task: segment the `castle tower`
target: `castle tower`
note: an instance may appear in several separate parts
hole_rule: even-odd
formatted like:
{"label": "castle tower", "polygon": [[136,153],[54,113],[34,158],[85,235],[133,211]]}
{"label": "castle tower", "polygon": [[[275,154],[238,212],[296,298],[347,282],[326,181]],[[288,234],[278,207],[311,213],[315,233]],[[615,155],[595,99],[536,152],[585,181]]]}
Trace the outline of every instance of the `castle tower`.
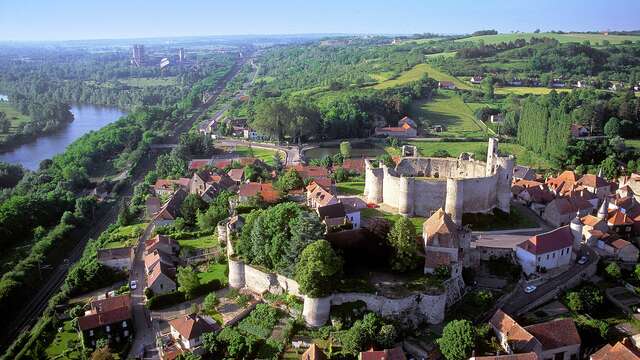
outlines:
{"label": "castle tower", "polygon": [[450,178],[448,177],[446,187],[445,211],[458,226],[462,225],[463,204],[464,196],[464,192],[463,181]]}
{"label": "castle tower", "polygon": [[498,156],[498,140],[495,138],[490,138],[488,142],[487,158],[486,165],[486,176],[489,176],[493,174],[494,168],[496,164],[496,160]]}
{"label": "castle tower", "polygon": [[240,289],[246,286],[245,269],[244,264],[242,261],[229,258],[228,262],[229,270],[229,286],[236,289]]}
{"label": "castle tower", "polygon": [[605,220],[607,219],[608,211],[608,199],[609,198],[605,197],[602,204],[597,213],[597,217],[601,220]]}
{"label": "castle tower", "polygon": [[364,194],[367,202],[372,203],[383,203],[383,184],[384,170],[380,168],[374,168],[369,159],[365,159],[365,185]]}
{"label": "castle tower", "polygon": [[414,213],[414,178],[401,175],[400,179],[399,190],[398,209],[400,214],[404,216],[412,216]]}
{"label": "castle tower", "polygon": [[570,223],[570,229],[573,236],[574,241],[573,242],[573,246],[574,250],[579,250],[582,240],[582,236],[583,224],[582,224],[580,219],[579,212],[577,212],[575,217]]}
{"label": "castle tower", "polygon": [[502,211],[509,213],[510,211],[510,203],[512,196],[511,187],[513,176],[513,169],[515,165],[515,160],[513,156],[495,157],[496,173],[498,177],[496,193],[497,197],[497,207]]}

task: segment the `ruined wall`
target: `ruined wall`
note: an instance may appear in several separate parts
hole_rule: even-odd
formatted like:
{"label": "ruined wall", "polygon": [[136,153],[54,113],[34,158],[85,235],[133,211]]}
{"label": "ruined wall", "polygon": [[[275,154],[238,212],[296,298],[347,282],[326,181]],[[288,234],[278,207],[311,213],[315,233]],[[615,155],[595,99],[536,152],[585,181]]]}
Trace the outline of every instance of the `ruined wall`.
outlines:
{"label": "ruined wall", "polygon": [[415,181],[414,199],[413,197],[414,205],[414,213],[426,217],[440,208],[445,206],[446,188],[446,179],[421,180],[423,179]]}
{"label": "ruined wall", "polygon": [[274,294],[288,293],[300,297],[299,286],[297,282],[279,274],[263,271],[257,268],[246,264],[241,260],[229,258],[229,283],[231,287],[240,289],[245,287],[257,293],[263,293],[267,291]]}
{"label": "ruined wall", "polygon": [[496,190],[497,182],[497,176],[494,175],[487,177],[462,179],[457,181],[461,182],[464,189],[463,204],[464,212],[469,213],[487,212],[494,208],[497,204],[497,194]]}
{"label": "ruined wall", "polygon": [[383,180],[384,174],[382,168],[374,168],[372,164],[371,160],[365,159],[365,182],[364,195],[368,202],[375,203],[381,203],[383,200]]}

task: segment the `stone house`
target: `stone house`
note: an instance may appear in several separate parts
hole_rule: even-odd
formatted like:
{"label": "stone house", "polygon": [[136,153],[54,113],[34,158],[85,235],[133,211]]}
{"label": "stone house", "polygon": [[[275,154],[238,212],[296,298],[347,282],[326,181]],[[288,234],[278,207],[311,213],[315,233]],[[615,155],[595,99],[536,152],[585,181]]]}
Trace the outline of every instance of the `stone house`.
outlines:
{"label": "stone house", "polygon": [[169,321],[171,337],[185,350],[193,351],[196,348],[202,344],[202,335],[211,332],[218,332],[221,328],[213,319],[206,317],[202,317],[196,314],[188,314]]}
{"label": "stone house", "polygon": [[616,210],[610,211],[607,216],[607,224],[611,232],[615,233],[622,237],[629,239],[633,233],[633,227],[634,223],[633,219],[622,210],[617,208]]}
{"label": "stone house", "polygon": [[461,276],[465,256],[464,251],[470,247],[470,237],[468,233],[459,227],[443,209],[439,209],[423,223],[423,242],[425,255],[424,274],[431,274],[435,272],[437,268],[444,266],[450,270],[451,276],[453,278]]}
{"label": "stone house", "polygon": [[557,227],[567,225],[575,216],[578,212],[582,217],[589,214],[595,209],[594,205],[585,198],[577,195],[571,195],[573,196],[558,197],[550,202],[546,207],[542,215],[544,220]]}
{"label": "stone house", "polygon": [[585,188],[591,193],[596,195],[599,200],[602,200],[611,193],[611,184],[602,178],[596,175],[590,174],[585,174],[578,180],[576,184]]}
{"label": "stone house", "polygon": [[241,184],[239,190],[239,202],[245,202],[249,201],[253,197],[260,196],[263,201],[269,203],[276,203],[280,199],[280,195],[278,191],[274,189],[272,184],[268,183],[262,183],[250,182]]}
{"label": "stone house", "polygon": [[438,83],[438,87],[444,89],[449,89],[453,90],[457,88],[456,87],[454,83],[450,81],[439,81]]}
{"label": "stone house", "polygon": [[513,169],[513,178],[514,182],[518,180],[529,180],[531,181],[536,179],[536,174],[534,170],[532,168],[520,165],[515,165]]}
{"label": "stone house", "polygon": [[189,189],[190,178],[181,178],[177,180],[169,179],[157,179],[153,186],[153,189],[156,196],[168,196],[174,193],[177,189],[181,188],[187,190]]}
{"label": "stone house", "polygon": [[580,355],[581,340],[573,320],[569,318],[552,320],[547,322],[522,327],[512,318],[501,310],[499,308],[489,322],[501,344],[504,350],[509,354],[527,354],[534,353],[538,356],[532,358],[560,360],[578,360]]}
{"label": "stone house", "polygon": [[177,289],[176,278],[176,268],[159,261],[155,266],[152,267],[151,272],[147,276],[147,287],[151,289],[154,294],[162,294],[174,291]]}
{"label": "stone house", "polygon": [[211,171],[198,171],[193,174],[190,182],[189,191],[191,194],[195,194],[201,196],[207,189],[209,185],[215,184],[221,187],[221,188],[228,189],[232,187],[236,184],[226,173],[218,173]]}
{"label": "stone house", "polygon": [[632,342],[629,338],[624,338],[623,340],[616,343],[614,345],[606,344],[596,352],[590,355],[589,360],[640,360],[640,350]]}
{"label": "stone house", "polygon": [[90,309],[86,311],[84,315],[78,318],[78,325],[81,335],[84,346],[95,347],[97,340],[105,338],[111,341],[118,343],[125,342],[132,338],[134,328],[132,318],[132,306],[130,294],[123,295],[95,300],[90,303]]}
{"label": "stone house", "polygon": [[179,252],[180,246],[178,242],[169,236],[165,235],[158,234],[152,238],[145,241],[145,252],[148,254],[158,250],[162,251],[166,253],[175,253]]}
{"label": "stone house", "polygon": [[619,261],[631,263],[636,263],[638,259],[639,251],[635,246],[628,241],[621,239],[613,240],[610,245],[614,248],[614,254]]}
{"label": "stone house", "polygon": [[167,202],[160,209],[154,216],[152,220],[156,225],[160,226],[170,224],[180,215],[180,207],[187,195],[186,191],[180,188],[175,192],[173,194]]}
{"label": "stone house", "polygon": [[317,209],[318,208],[336,204],[338,203],[338,199],[333,193],[330,188],[320,185],[318,181],[315,180],[308,184],[306,188],[306,198],[307,206],[313,209]]}
{"label": "stone house", "polygon": [[548,232],[530,237],[528,240],[517,245],[516,250],[516,256],[523,270],[527,274],[531,274],[546,269],[550,269],[564,266],[569,264],[572,258],[572,248],[574,244],[574,235],[568,225]]}
{"label": "stone house", "polygon": [[130,270],[133,259],[134,253],[133,248],[129,247],[120,248],[102,249],[97,250],[97,261],[102,264],[108,267],[119,270]]}

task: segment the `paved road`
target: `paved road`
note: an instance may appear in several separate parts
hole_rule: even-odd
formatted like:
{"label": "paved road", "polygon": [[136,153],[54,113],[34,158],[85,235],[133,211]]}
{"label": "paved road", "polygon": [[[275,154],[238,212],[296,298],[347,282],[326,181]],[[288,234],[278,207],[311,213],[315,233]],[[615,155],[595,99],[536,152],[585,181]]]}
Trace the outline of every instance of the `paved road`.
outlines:
{"label": "paved road", "polygon": [[[587,267],[594,262],[598,260],[597,254],[591,249],[589,247],[583,246],[581,250],[587,253],[589,260],[586,264],[580,265],[574,262],[569,270],[539,286],[534,292],[527,294],[524,292],[520,285],[515,296],[509,300],[509,302],[502,309],[507,313],[512,314],[517,316],[524,307],[533,302],[541,298],[549,292],[564,288],[565,285],[572,276],[581,270]],[[578,255],[579,258],[582,255]]]}

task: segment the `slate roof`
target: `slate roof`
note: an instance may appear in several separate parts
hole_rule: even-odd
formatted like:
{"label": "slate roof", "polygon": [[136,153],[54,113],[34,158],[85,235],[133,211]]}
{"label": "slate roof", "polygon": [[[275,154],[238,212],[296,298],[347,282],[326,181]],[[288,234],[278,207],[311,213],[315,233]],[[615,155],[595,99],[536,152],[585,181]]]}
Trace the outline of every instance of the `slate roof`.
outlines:
{"label": "slate roof", "polygon": [[515,165],[513,171],[513,177],[515,178],[527,180],[534,180],[536,177],[535,171],[529,167],[524,166],[520,165]]}
{"label": "slate roof", "polygon": [[346,215],[343,203],[337,203],[335,204],[318,207],[317,210],[319,216],[322,221],[326,218],[344,218]]}

